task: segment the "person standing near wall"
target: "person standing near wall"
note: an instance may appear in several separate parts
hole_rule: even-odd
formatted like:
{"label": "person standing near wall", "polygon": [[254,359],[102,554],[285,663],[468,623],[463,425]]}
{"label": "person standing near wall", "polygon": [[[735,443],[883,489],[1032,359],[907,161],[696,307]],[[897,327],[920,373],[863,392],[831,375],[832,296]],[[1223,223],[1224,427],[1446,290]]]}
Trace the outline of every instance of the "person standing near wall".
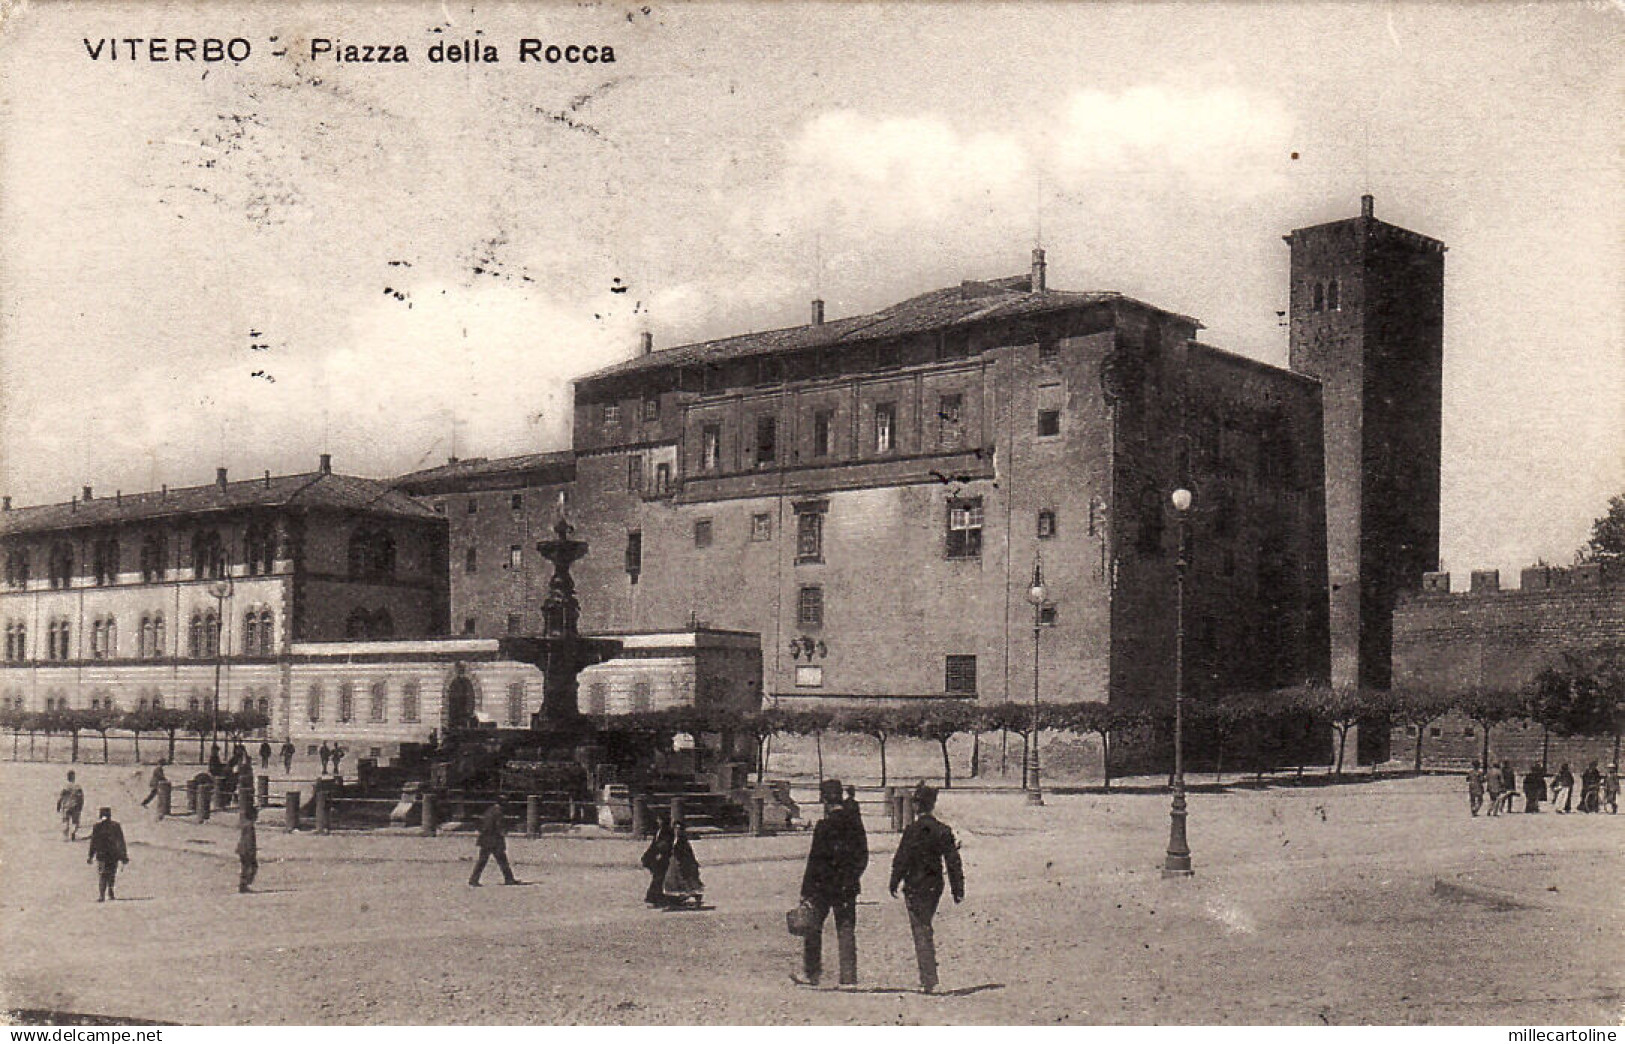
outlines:
{"label": "person standing near wall", "polygon": [[291,769],[296,750],[290,739],[285,741],[281,748],[280,752],[285,775],[291,774]]}
{"label": "person standing near wall", "polygon": [[1485,784],[1488,795],[1488,804],[1486,815],[1497,817],[1501,814],[1504,791],[1502,780],[1502,765],[1498,761],[1490,770],[1485,773]]}
{"label": "person standing near wall", "polygon": [[1470,813],[1472,817],[1477,817],[1484,802],[1485,788],[1485,779],[1479,761],[1474,760],[1466,778],[1468,790]]}

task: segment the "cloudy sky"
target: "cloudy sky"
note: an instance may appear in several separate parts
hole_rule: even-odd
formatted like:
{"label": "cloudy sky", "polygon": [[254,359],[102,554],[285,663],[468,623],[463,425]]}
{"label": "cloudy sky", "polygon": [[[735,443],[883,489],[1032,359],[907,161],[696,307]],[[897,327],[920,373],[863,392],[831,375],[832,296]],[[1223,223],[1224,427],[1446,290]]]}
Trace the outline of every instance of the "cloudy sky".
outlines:
{"label": "cloudy sky", "polygon": [[[1369,189],[1380,217],[1447,242],[1444,521],[1445,565],[1458,570],[1567,560],[1611,494],[1625,489],[1625,362],[1622,358],[1621,8],[1602,4],[894,5],[102,5],[15,7],[0,31],[0,483],[18,504],[65,500],[86,483],[104,492],[208,481],[217,465],[240,475],[308,469],[327,450],[343,472],[386,476],[458,455],[504,455],[566,446],[571,377],[628,356],[645,328],[663,345],[805,321],[808,299],[823,296],[833,317],[869,310],[936,286],[1021,272],[1041,235],[1054,287],[1118,290],[1202,319],[1210,343],[1283,364],[1287,230],[1351,215]],[[245,37],[253,56],[239,64],[91,60],[85,46],[105,37]],[[308,53],[313,38],[406,45],[409,64],[340,64]],[[520,38],[614,47],[614,64],[518,63]],[[430,65],[430,45],[465,38],[495,45],[499,62]]]}

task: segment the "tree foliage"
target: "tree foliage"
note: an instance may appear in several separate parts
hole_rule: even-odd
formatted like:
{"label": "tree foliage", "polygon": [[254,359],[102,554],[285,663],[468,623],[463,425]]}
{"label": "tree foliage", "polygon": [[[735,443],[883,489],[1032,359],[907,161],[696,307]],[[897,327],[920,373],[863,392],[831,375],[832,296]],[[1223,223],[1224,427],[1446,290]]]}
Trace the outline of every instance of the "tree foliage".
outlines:
{"label": "tree foliage", "polygon": [[1594,520],[1589,540],[1576,553],[1577,562],[1586,563],[1625,557],[1625,494],[1618,494],[1610,498],[1606,513]]}

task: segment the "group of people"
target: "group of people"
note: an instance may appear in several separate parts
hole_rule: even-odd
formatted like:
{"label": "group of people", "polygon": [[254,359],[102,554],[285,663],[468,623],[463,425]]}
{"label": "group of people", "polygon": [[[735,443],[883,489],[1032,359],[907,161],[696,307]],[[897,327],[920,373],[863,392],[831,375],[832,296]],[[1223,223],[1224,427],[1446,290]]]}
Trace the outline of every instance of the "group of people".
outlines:
{"label": "group of people", "polygon": [[[838,984],[848,987],[857,983],[856,907],[869,857],[866,833],[855,797],[839,780],[827,779],[819,787],[825,816],[815,827],[801,886],[803,954],[802,974],[791,976],[800,985],[817,986],[823,974],[822,939],[825,922],[833,912],[838,950]],[[963,867],[952,830],[934,816],[938,791],[921,783],[913,792],[917,818],[905,828],[892,863],[888,889],[895,898],[900,886],[913,939],[921,991],[933,993],[939,984],[933,921],[946,885],[956,903],[964,899]]]}
{"label": "group of people", "polygon": [[[1519,784],[1514,766],[1510,761],[1500,761],[1486,771],[1478,760],[1474,760],[1467,776],[1470,814],[1475,817],[1487,807],[1486,816],[1497,816],[1513,812]],[[1548,774],[1542,764],[1532,764],[1522,780],[1525,813],[1539,813],[1542,804],[1549,801],[1555,811],[1563,815],[1575,810],[1574,789],[1576,780],[1568,763],[1563,762],[1555,775]],[[1600,769],[1596,760],[1592,760],[1579,778],[1580,792],[1577,807],[1581,813],[1607,812],[1617,814],[1619,787],[1618,765],[1610,765],[1606,772]]]}
{"label": "group of people", "polygon": [[[331,774],[340,775],[342,762],[347,753],[347,749],[336,743],[331,747],[324,741],[318,749],[318,754],[321,764],[321,771],[323,775]],[[291,755],[287,755],[290,763],[291,763]]]}
{"label": "group of people", "polygon": [[[116,900],[116,879],[119,868],[129,863],[128,848],[121,825],[113,817],[111,806],[98,808],[98,818],[91,831],[86,864],[96,863],[98,871],[98,902]],[[240,803],[239,835],[235,851],[239,859],[239,893],[249,892],[258,872],[256,819],[257,811],[252,795],[251,775],[247,795]],[[83,788],[77,781],[75,772],[70,770],[65,785],[59,793],[57,810],[62,821],[65,840],[76,841],[80,815],[85,799]],[[163,762],[159,762],[151,778],[151,791],[141,803],[145,807],[157,793],[159,783],[164,781]]]}

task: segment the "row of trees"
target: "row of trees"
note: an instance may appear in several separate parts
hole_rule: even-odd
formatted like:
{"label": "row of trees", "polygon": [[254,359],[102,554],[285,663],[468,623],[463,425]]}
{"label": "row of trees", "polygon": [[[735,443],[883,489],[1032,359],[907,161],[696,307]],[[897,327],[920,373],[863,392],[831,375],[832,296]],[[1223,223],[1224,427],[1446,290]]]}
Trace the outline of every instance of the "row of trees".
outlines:
{"label": "row of trees", "polygon": [[[1202,745],[1205,759],[1222,772],[1226,753],[1246,750],[1254,765],[1277,750],[1276,767],[1295,763],[1301,772],[1304,743],[1282,742],[1281,738],[1330,734],[1334,744],[1333,773],[1342,774],[1348,737],[1359,724],[1415,727],[1414,765],[1420,771],[1427,727],[1454,710],[1480,726],[1483,760],[1488,761],[1490,730],[1515,720],[1529,720],[1556,736],[1613,737],[1616,763],[1625,722],[1625,648],[1569,653],[1520,690],[1477,689],[1450,694],[1400,689],[1377,690],[1311,685],[1267,692],[1235,694],[1218,700],[1188,700],[1185,709],[1187,731]],[[865,735],[876,741],[882,786],[888,781],[887,746],[894,737],[935,741],[941,750],[944,784],[951,787],[954,774],[948,746],[958,736],[972,736],[971,771],[977,773],[981,735],[993,732],[1015,733],[1023,742],[1023,766],[1035,719],[1031,703],[976,704],[943,699],[900,705],[844,708],[767,708],[751,714],[683,707],[613,719],[618,727],[661,732],[736,733],[755,738],[760,776],[769,742],[776,734],[813,737],[822,777],[822,737],[829,732]],[[1114,748],[1121,742],[1171,732],[1172,708],[1130,712],[1098,702],[1043,703],[1038,707],[1038,729],[1099,738],[1104,754],[1105,784],[1110,787]]]}
{"label": "row of trees", "polygon": [[30,758],[34,755],[37,739],[44,737],[44,757],[49,758],[51,738],[57,736],[67,737],[71,745],[70,760],[78,762],[80,737],[89,733],[101,736],[103,763],[110,759],[109,740],[112,733],[130,734],[133,738],[136,759],[140,760],[140,742],[143,735],[164,737],[167,742],[167,760],[174,761],[177,738],[183,735],[196,737],[199,745],[199,761],[203,761],[205,740],[212,732],[233,743],[264,731],[269,723],[266,716],[256,711],[221,711],[217,716],[209,711],[173,708],[144,708],[133,710],[110,708],[88,709],[57,709],[38,711],[5,708],[0,710],[0,730],[9,731],[13,738],[13,758],[18,756],[22,734],[27,734]]}

